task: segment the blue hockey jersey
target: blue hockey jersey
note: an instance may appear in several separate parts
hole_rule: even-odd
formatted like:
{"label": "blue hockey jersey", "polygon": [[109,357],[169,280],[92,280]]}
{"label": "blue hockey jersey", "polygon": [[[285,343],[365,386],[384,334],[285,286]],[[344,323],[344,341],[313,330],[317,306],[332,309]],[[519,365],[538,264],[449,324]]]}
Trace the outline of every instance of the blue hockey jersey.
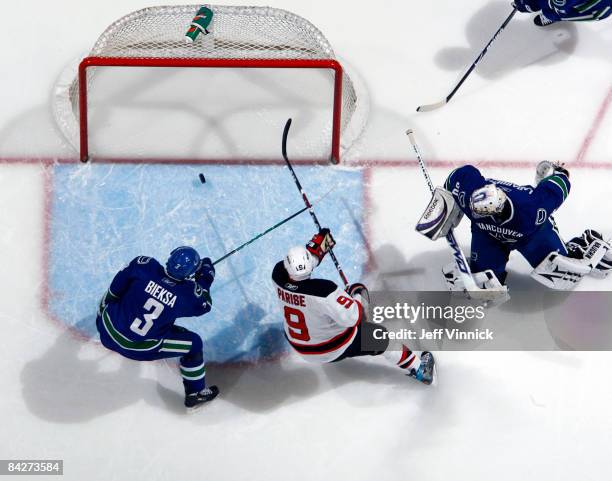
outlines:
{"label": "blue hockey jersey", "polygon": [[[445,189],[452,193],[455,200],[463,212],[472,221],[472,230],[477,229],[485,232],[500,242],[515,247],[529,241],[529,237],[535,233],[541,227],[566,199],[570,190],[570,182],[566,175],[557,173],[544,179],[535,187],[527,185],[522,186],[509,182],[484,178],[478,169],[470,165],[466,165],[451,172],[445,183]],[[509,201],[509,208],[502,218],[497,218],[493,216],[477,216],[470,209],[470,199],[473,191],[493,182],[506,193]]]}
{"label": "blue hockey jersey", "polygon": [[189,280],[178,282],[167,276],[163,267],[158,261],[150,257],[140,256],[132,260],[129,265],[115,275],[106,298],[108,302],[105,309],[114,329],[130,341],[140,341],[144,339],[161,339],[179,317],[190,317],[202,315],[210,311],[212,302],[208,291],[210,287],[208,280],[199,281]]}
{"label": "blue hockey jersey", "polygon": [[601,20],[608,17],[612,12],[612,0],[530,0],[526,3],[534,10],[540,10],[548,19],[556,21],[578,21]]}

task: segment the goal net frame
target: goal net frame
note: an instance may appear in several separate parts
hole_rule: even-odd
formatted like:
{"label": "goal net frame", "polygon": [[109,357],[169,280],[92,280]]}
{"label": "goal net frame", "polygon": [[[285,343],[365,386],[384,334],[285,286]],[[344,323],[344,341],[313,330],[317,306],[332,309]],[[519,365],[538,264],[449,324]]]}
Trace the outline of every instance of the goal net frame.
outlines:
{"label": "goal net frame", "polygon": [[260,69],[281,68],[308,69],[329,69],[334,73],[333,114],[331,140],[331,152],[330,161],[334,164],[340,163],[340,146],[342,113],[343,69],[340,63],[334,59],[243,59],[221,58],[151,58],[105,57],[93,56],[86,57],[80,62],[78,71],[79,109],[80,160],[86,163],[89,159],[89,138],[88,105],[87,101],[88,95],[87,69],[93,67],[138,67],[195,68],[256,68]]}

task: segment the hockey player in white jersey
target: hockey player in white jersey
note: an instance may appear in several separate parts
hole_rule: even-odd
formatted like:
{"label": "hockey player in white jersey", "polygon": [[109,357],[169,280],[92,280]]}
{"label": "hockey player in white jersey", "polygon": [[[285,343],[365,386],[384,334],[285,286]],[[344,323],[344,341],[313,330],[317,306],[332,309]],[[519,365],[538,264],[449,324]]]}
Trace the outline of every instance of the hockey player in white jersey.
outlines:
{"label": "hockey player in white jersey", "polygon": [[[408,375],[426,384],[431,384],[434,378],[434,356],[426,351],[419,355],[400,342],[386,339],[375,340],[372,332],[376,329],[385,329],[383,325],[366,322],[369,296],[366,286],[359,283],[353,284],[346,291],[329,280],[311,278],[312,273],[335,243],[329,229],[321,229],[306,246],[298,246],[290,248],[283,261],[278,262],[274,268],[272,277],[283,314],[285,335],[291,347],[306,360],[318,363],[334,362],[353,357],[382,355],[389,363]],[[375,347],[375,351],[365,350],[361,344],[365,338]]]}

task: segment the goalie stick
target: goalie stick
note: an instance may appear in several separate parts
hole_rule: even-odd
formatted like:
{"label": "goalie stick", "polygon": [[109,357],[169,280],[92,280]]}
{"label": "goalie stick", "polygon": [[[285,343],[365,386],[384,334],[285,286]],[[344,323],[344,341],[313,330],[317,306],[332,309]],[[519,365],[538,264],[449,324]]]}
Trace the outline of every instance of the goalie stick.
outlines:
{"label": "goalie stick", "polygon": [[501,26],[496,32],[479,55],[458,83],[447,97],[442,101],[432,104],[422,105],[416,108],[416,112],[426,112],[434,110],[444,106],[449,102],[478,64],[486,54],[491,45],[505,28],[517,12],[515,6],[512,11]]}
{"label": "goalie stick", "polygon": [[[470,298],[485,301],[498,301],[504,290],[480,288],[475,282],[470,268],[466,258],[457,242],[452,228],[450,229],[446,237],[446,239],[453,252],[453,257],[461,277],[464,284],[464,293]],[[412,129],[406,130],[406,132],[417,158],[421,170],[432,195],[435,189],[422,157],[414,136]]]}
{"label": "goalie stick", "polygon": [[[289,118],[286,123],[284,128],[282,140],[282,154],[287,166],[290,171],[296,186],[297,187],[308,210],[316,226],[320,231],[322,228],[314,210],[289,160],[287,152],[287,143],[289,130],[292,122],[292,118]],[[345,289],[348,290],[349,286],[349,282],[340,265],[332,249],[330,249],[329,253],[332,260],[344,284]]]}

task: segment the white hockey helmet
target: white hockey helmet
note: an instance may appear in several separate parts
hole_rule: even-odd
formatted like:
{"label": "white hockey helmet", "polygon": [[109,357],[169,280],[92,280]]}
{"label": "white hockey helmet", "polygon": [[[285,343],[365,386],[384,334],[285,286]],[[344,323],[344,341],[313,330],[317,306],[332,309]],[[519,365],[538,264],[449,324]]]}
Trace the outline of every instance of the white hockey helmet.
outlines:
{"label": "white hockey helmet", "polygon": [[470,207],[473,213],[478,216],[483,216],[496,215],[501,213],[507,201],[507,196],[505,192],[495,184],[491,183],[486,185],[483,187],[475,190],[472,194],[470,200]]}
{"label": "white hockey helmet", "polygon": [[290,278],[295,281],[302,281],[309,278],[317,264],[315,260],[308,250],[303,246],[296,246],[291,248],[290,248],[283,262],[284,266],[288,273]]}

